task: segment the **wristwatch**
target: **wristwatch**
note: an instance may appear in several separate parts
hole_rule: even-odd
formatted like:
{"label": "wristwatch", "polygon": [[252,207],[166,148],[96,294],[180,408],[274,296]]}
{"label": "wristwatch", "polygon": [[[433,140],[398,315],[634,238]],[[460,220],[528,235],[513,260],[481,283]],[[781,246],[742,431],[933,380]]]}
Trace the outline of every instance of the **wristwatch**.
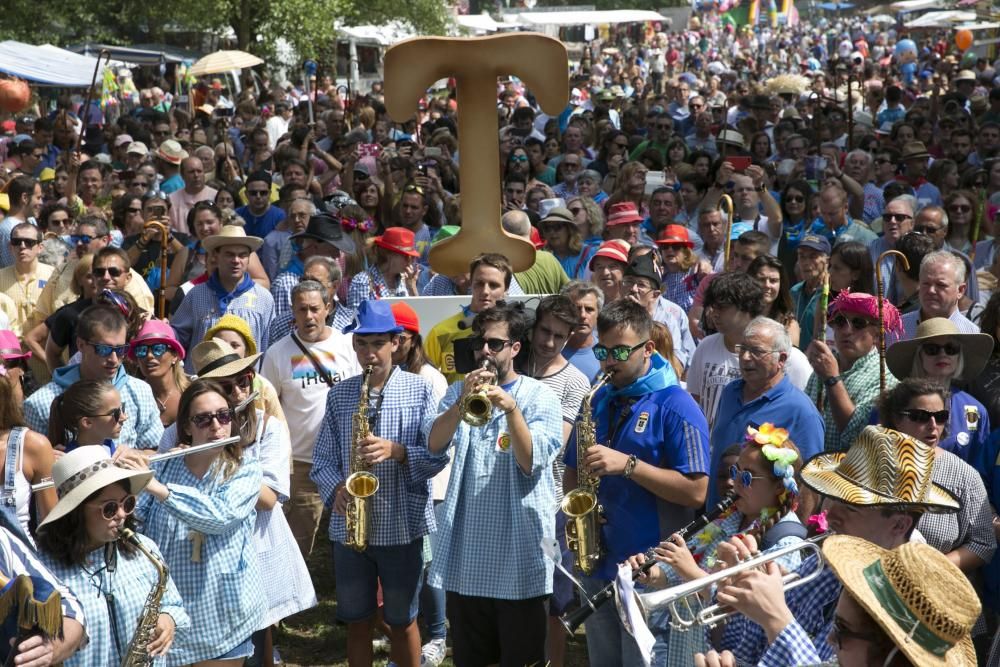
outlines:
{"label": "wristwatch", "polygon": [[836,375],[830,377],[823,380],[823,385],[827,388],[831,387],[842,381],[842,377],[840,375]]}

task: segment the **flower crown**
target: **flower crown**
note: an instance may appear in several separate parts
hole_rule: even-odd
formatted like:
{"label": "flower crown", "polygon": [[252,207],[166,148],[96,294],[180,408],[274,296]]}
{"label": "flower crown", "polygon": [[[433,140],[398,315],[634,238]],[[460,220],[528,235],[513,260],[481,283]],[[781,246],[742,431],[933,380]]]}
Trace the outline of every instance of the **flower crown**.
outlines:
{"label": "flower crown", "polygon": [[794,464],[798,459],[799,455],[795,450],[785,446],[789,436],[788,431],[777,427],[770,423],[764,423],[758,428],[747,426],[747,442],[760,446],[762,456],[773,464],[773,472],[777,478],[781,480],[785,489],[785,493],[794,496],[799,496],[799,491],[795,479]]}
{"label": "flower crown", "polygon": [[358,220],[348,217],[341,217],[341,224],[343,229],[348,232],[354,231],[355,229],[363,233],[369,233],[374,227],[374,221],[370,218],[362,220]]}

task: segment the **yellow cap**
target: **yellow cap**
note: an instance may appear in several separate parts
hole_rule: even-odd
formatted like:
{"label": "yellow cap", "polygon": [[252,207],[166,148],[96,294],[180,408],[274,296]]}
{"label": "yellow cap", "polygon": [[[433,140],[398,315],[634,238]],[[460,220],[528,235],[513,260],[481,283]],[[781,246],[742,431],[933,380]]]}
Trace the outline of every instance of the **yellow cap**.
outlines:
{"label": "yellow cap", "polygon": [[56,175],[54,168],[44,168],[40,173],[38,180],[41,182],[45,182],[50,181],[55,179]]}
{"label": "yellow cap", "polygon": [[0,210],[9,211],[10,205],[9,197],[7,193],[0,193]]}

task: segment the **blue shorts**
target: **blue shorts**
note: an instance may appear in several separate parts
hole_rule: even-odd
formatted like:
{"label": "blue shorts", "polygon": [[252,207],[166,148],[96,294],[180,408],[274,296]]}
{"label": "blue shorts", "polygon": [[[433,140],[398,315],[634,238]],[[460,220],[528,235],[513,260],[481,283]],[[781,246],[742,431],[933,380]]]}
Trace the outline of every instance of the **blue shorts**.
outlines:
{"label": "blue shorts", "polygon": [[419,606],[419,594],[423,570],[422,547],[424,538],[419,538],[406,545],[396,546],[368,546],[365,551],[359,552],[338,542],[334,542],[333,551],[337,604],[337,619],[346,623],[363,621],[373,616],[378,609],[377,596],[379,582],[382,588],[383,616],[389,626],[405,627],[415,620]]}
{"label": "blue shorts", "polygon": [[252,656],[254,652],[254,647],[251,636],[226,653],[215,658],[212,660],[224,660],[242,658],[246,658]]}

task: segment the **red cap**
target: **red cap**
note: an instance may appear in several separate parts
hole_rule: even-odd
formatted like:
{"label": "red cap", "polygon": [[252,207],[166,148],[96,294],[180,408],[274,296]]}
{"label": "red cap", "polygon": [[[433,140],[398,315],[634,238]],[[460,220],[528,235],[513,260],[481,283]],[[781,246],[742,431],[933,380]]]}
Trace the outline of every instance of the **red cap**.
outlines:
{"label": "red cap", "polygon": [[406,330],[418,334],[420,333],[420,326],[419,319],[415,311],[409,305],[404,302],[395,302],[390,306],[395,319],[396,324]]}
{"label": "red cap", "polygon": [[681,225],[672,224],[666,226],[662,229],[656,242],[659,245],[680,245],[687,248],[693,248],[693,242],[691,242],[687,228]]}
{"label": "red cap", "polygon": [[415,250],[415,236],[413,232],[403,227],[390,227],[385,230],[383,234],[374,238],[374,243],[378,246],[395,253],[412,257],[419,257],[420,253]]}
{"label": "red cap", "polygon": [[609,207],[606,226],[613,226],[623,224],[630,224],[643,221],[643,217],[639,213],[635,204],[631,202],[620,202]]}

